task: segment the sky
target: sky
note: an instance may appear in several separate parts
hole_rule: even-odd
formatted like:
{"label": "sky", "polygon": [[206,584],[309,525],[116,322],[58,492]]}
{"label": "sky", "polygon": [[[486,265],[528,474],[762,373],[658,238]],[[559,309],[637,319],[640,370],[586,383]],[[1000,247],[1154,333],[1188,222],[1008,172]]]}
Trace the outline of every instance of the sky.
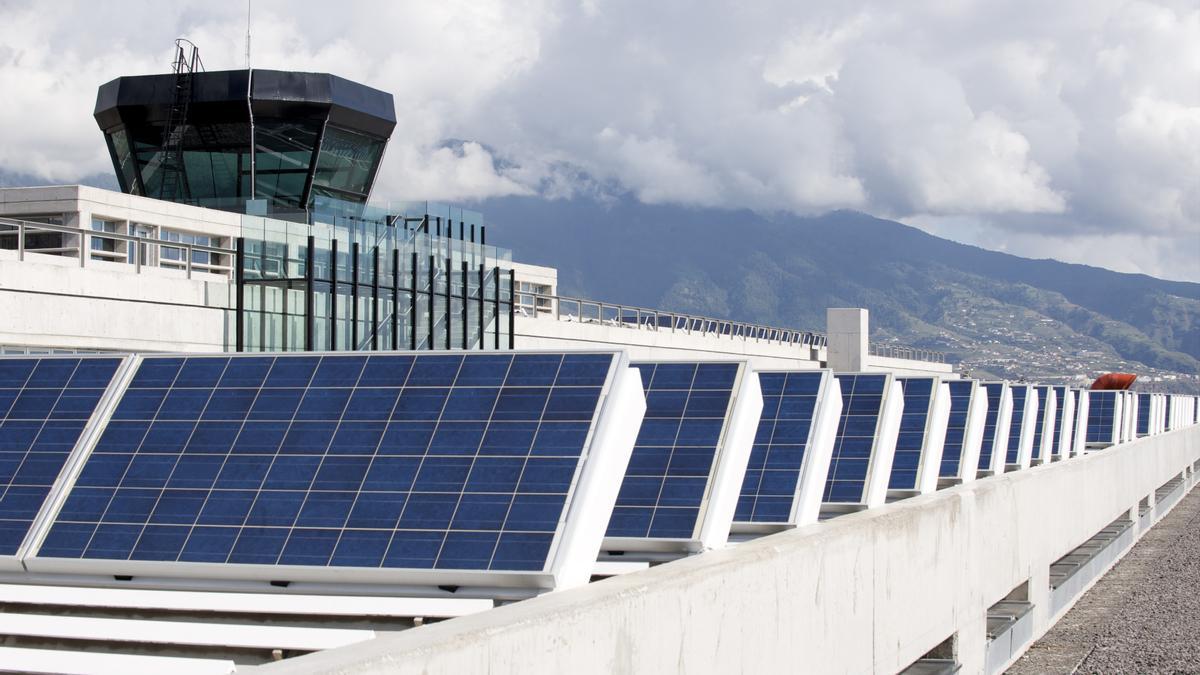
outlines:
{"label": "sky", "polygon": [[[467,202],[506,195],[603,199],[627,193],[644,202],[807,214],[848,208],[899,220],[943,237],[1030,257],[1047,257],[1181,280],[1200,281],[1200,4],[1193,0],[767,0],[727,3],[696,0],[457,1],[254,0],[250,20],[254,67],[332,72],[394,94],[398,120],[375,191],[377,197]],[[120,75],[169,72],[173,38],[186,36],[198,45],[207,70],[245,68],[246,1],[165,2],[125,0],[96,2],[0,0],[0,169],[61,183],[113,171],[92,113],[97,85]]]}

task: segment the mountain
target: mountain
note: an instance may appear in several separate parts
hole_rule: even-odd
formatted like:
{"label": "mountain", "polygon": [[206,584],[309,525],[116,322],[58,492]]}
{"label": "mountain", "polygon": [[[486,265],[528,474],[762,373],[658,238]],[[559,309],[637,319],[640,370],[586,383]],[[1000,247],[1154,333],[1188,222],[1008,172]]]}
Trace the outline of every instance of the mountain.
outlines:
{"label": "mountain", "polygon": [[844,210],[813,217],[643,204],[631,198],[547,200],[531,197],[510,197],[480,202],[495,243],[512,249],[517,260],[559,268],[559,292],[598,300],[798,328],[823,329],[827,306],[861,306],[870,309],[873,338],[946,351],[950,359],[977,373],[1065,378],[1090,376],[1096,370],[1129,369],[1158,376],[1200,373],[1200,284],[1170,281],[1051,260],[1033,260],[949,241],[896,222]]}

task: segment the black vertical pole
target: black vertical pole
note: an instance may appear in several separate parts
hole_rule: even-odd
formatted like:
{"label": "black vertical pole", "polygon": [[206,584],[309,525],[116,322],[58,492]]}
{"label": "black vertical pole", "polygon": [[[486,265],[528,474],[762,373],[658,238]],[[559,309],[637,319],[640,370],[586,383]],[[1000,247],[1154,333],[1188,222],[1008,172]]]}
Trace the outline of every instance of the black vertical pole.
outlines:
{"label": "black vertical pole", "polygon": [[338,305],[338,239],[331,239],[330,266],[330,288],[331,288],[329,309],[330,313],[329,320],[329,326],[330,342],[329,347],[331,351],[337,351],[338,347],[337,323]]}
{"label": "black vertical pole", "polygon": [[[453,273],[452,258],[446,257],[446,263],[445,286],[445,310],[446,312],[444,348],[448,350],[452,348],[452,324],[453,318],[452,295],[452,285]],[[447,229],[449,235],[450,226],[448,222]]]}
{"label": "black vertical pole", "polygon": [[469,349],[469,305],[468,298],[469,272],[468,263],[464,260],[461,264],[461,275],[462,279],[461,298],[462,343],[463,349]]}
{"label": "black vertical pole", "polygon": [[315,275],[315,237],[310,234],[307,238],[307,250],[305,271],[304,344],[305,351],[313,351],[315,347],[315,291],[314,287]]}
{"label": "black vertical pole", "polygon": [[429,254],[429,264],[428,281],[429,285],[428,306],[429,313],[428,322],[428,339],[429,349],[435,349],[435,321],[436,311],[435,304],[436,300],[435,283],[435,276],[436,258],[433,254]]}
{"label": "black vertical pole", "polygon": [[486,237],[485,226],[480,225],[480,240],[479,242],[481,246],[486,246]]}
{"label": "black vertical pole", "polygon": [[515,349],[515,270],[510,269],[508,277],[510,294],[509,295],[510,300],[508,305],[509,313],[509,349]]}
{"label": "black vertical pole", "polygon": [[235,244],[235,287],[236,291],[235,304],[235,352],[245,352],[245,310],[244,305],[245,283],[245,242],[243,237],[237,237]]}
{"label": "black vertical pole", "polygon": [[360,245],[357,241],[352,243],[351,253],[352,257],[351,266],[351,343],[348,349],[353,351],[358,350],[360,337],[359,332],[359,277],[360,273],[359,264],[359,257]]}
{"label": "black vertical pole", "polygon": [[465,224],[463,221],[459,221],[459,229],[458,238],[460,241],[465,239],[464,233],[465,231]]}
{"label": "black vertical pole", "polygon": [[417,317],[419,293],[418,292],[419,277],[418,270],[418,254],[414,251],[411,255],[411,282],[410,305],[410,349],[417,350],[417,332],[418,326]]}
{"label": "black vertical pole", "polygon": [[478,306],[479,332],[479,345],[481,350],[486,349],[486,329],[485,318],[486,298],[485,294],[486,272],[486,265],[480,264],[478,272],[479,282]]}
{"label": "black vertical pole", "polygon": [[495,320],[494,327],[494,345],[496,350],[501,350],[500,333],[500,325],[501,321],[500,314],[500,275],[501,271],[499,266],[494,268],[494,299],[493,297],[494,309],[493,315]]}
{"label": "black vertical pole", "polygon": [[392,251],[392,286],[391,290],[392,298],[392,313],[391,350],[399,350],[399,321],[400,311],[399,307],[400,269],[400,260],[399,249],[394,248]]}
{"label": "black vertical pole", "polygon": [[377,351],[380,347],[379,340],[380,314],[380,297],[379,270],[381,259],[381,253],[378,245],[374,250],[372,280],[373,293],[372,300],[372,322],[371,335],[372,349]]}
{"label": "black vertical pole", "polygon": [[475,234],[476,227],[473,222],[470,227],[470,242],[473,243],[476,241],[476,232]]}

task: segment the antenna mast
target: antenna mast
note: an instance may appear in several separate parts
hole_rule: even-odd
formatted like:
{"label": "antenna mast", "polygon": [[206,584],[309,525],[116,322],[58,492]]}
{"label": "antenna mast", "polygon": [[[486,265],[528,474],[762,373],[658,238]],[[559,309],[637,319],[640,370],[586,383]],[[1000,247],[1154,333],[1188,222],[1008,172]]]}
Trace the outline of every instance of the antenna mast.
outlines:
{"label": "antenna mast", "polygon": [[249,71],[251,62],[250,56],[251,54],[251,20],[252,0],[247,0],[247,18],[246,41],[245,49],[246,67]]}

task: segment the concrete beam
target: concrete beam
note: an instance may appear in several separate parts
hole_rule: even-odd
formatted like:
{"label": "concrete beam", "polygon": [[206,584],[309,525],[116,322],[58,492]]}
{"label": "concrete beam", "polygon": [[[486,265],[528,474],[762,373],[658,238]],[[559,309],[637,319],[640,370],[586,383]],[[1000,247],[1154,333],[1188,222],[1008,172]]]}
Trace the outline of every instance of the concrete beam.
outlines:
{"label": "concrete beam", "polygon": [[[983,672],[986,661],[986,609],[1028,581],[1034,640],[1052,624],[1048,566],[1137,505],[1140,500],[1200,461],[1200,427],[1195,427],[1138,440],[1085,456],[993,477],[651,568],[473,615],[263,667],[262,673],[577,673],[687,672],[693,673],[826,672],[898,672],[951,636],[964,673]],[[1188,470],[1184,485],[1196,482]]]}

